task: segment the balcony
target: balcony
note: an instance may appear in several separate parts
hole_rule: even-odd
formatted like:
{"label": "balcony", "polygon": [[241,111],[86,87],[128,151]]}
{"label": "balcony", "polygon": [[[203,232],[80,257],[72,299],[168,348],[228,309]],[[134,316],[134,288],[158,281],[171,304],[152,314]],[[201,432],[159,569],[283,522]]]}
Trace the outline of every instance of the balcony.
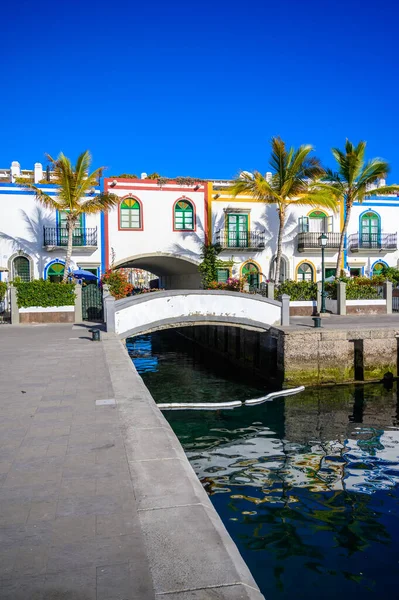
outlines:
{"label": "balcony", "polygon": [[393,252],[397,250],[397,233],[377,233],[375,234],[352,234],[348,236],[348,242],[347,247],[352,252],[362,252],[369,253],[385,251],[386,252]]}
{"label": "balcony", "polygon": [[[94,251],[97,247],[97,227],[93,228],[83,228],[75,227],[72,240],[73,250],[78,248],[80,252],[85,251]],[[44,227],[44,241],[43,245],[47,251],[51,251],[66,247],[68,243],[68,228],[52,227]]]}
{"label": "balcony", "polygon": [[[319,239],[322,234],[321,232],[304,232],[298,234],[298,251],[303,252],[309,250],[321,250],[320,246]],[[340,233],[332,233],[330,232],[325,234],[327,237],[327,243],[325,247],[326,251],[331,250],[335,251],[338,250],[340,242]]]}
{"label": "balcony", "polygon": [[227,249],[254,250],[253,249],[263,250],[265,247],[265,231],[230,231],[220,230],[216,232],[215,240],[222,248]]}

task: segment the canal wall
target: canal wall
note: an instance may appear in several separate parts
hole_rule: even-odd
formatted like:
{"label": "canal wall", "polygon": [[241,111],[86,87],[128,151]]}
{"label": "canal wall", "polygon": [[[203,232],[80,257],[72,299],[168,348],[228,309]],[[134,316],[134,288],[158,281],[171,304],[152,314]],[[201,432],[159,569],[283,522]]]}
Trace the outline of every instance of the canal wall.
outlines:
{"label": "canal wall", "polygon": [[146,547],[156,598],[166,597],[172,600],[201,600],[207,598],[217,598],[221,600],[262,600],[263,598],[246,564],[223,524],[191,466],[180,443],[137,372],[122,343],[114,334],[108,334],[102,339],[123,434],[128,463],[134,488],[138,516]]}
{"label": "canal wall", "polygon": [[389,374],[394,377],[398,375],[398,367],[399,327],[397,328],[315,329],[310,327],[292,328],[271,327],[268,331],[262,332],[235,327],[215,326],[186,326],[178,331],[212,353],[222,356],[238,367],[248,369],[275,386],[283,385],[287,386],[337,384],[359,381],[379,381]]}

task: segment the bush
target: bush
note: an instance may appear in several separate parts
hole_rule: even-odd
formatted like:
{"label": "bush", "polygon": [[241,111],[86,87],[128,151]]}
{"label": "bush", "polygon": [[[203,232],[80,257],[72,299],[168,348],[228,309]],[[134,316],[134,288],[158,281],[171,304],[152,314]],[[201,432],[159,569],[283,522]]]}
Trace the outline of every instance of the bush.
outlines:
{"label": "bush", "polygon": [[[378,287],[382,285],[384,281],[384,277],[380,275],[371,278],[363,277],[347,278],[343,276],[340,280],[346,282],[346,300],[369,299],[376,299],[380,298]],[[328,295],[332,299],[337,299],[337,279],[336,281],[325,283],[325,289]]]}
{"label": "bush", "polygon": [[70,305],[74,305],[75,301],[75,283],[53,283],[48,280],[39,279],[28,282],[14,281],[13,283],[17,290],[17,303],[20,308],[25,308],[35,306],[46,307]]}
{"label": "bush", "polygon": [[316,283],[311,282],[307,281],[300,281],[298,282],[290,280],[287,280],[275,288],[275,298],[277,299],[280,295],[284,294],[289,295],[291,301],[302,301],[317,300],[317,287]]}
{"label": "bush", "polygon": [[0,301],[3,301],[6,293],[7,287],[7,282],[0,281]]}
{"label": "bush", "polygon": [[244,280],[237,278],[229,278],[224,282],[210,281],[206,289],[216,290],[235,291],[240,292],[243,288]]}
{"label": "bush", "polygon": [[122,269],[108,269],[102,277],[101,282],[104,286],[104,284],[108,285],[110,293],[116,300],[124,298],[131,294],[134,288],[134,286],[128,282],[127,276],[126,272]]}

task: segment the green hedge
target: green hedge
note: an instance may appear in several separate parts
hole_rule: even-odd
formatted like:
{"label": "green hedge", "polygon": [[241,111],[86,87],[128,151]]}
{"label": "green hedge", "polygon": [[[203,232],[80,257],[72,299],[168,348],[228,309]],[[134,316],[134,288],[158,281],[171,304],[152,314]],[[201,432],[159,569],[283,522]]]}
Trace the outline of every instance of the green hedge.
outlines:
{"label": "green hedge", "polygon": [[52,283],[48,280],[35,280],[30,282],[14,282],[17,292],[17,303],[20,308],[25,308],[34,306],[47,307],[55,306],[74,305],[75,301],[75,284],[71,283]]}
{"label": "green hedge", "polygon": [[3,301],[6,293],[7,287],[7,283],[2,281],[0,281],[0,301]]}
{"label": "green hedge", "polygon": [[275,288],[275,298],[277,299],[279,295],[285,294],[289,295],[291,301],[302,301],[317,300],[317,287],[316,283],[311,282],[307,281],[301,281],[297,282],[295,281],[287,280]]}
{"label": "green hedge", "polygon": [[[346,300],[371,299],[377,299],[381,298],[377,286],[382,284],[375,278],[371,279],[366,277],[358,277],[354,278],[342,278],[341,280],[346,283]],[[326,283],[325,289],[329,297],[333,299],[337,299],[337,281],[335,281]]]}

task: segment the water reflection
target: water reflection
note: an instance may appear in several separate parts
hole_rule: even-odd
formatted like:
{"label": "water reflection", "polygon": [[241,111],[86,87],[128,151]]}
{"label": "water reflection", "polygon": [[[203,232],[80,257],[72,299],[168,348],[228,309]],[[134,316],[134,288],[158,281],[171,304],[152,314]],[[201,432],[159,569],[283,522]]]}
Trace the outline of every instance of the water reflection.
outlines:
{"label": "water reflection", "polygon": [[[307,391],[297,396],[284,398],[256,407],[244,407],[235,411],[166,413],[168,419],[183,445],[190,461],[268,600],[276,598],[335,598],[339,593],[344,599],[361,592],[362,598],[380,598],[383,592],[396,598],[399,580],[397,573],[399,552],[398,501],[399,462],[398,389],[391,381],[389,386],[340,387]],[[251,386],[253,381],[236,380],[232,374],[224,371],[215,387],[215,365],[199,368],[193,364],[191,368],[196,374],[181,380],[178,387],[172,381],[173,401],[180,402],[184,398],[212,396],[216,401],[235,385],[235,395],[241,399]],[[167,372],[175,373],[182,359],[175,347],[169,347],[168,353],[158,350],[158,373],[143,373],[144,380],[158,401],[164,401]],[[190,355],[186,353],[183,358],[184,370],[189,371]],[[196,381],[195,392],[185,381]],[[159,371],[163,371],[159,388]],[[247,397],[253,395],[253,387]]]}

